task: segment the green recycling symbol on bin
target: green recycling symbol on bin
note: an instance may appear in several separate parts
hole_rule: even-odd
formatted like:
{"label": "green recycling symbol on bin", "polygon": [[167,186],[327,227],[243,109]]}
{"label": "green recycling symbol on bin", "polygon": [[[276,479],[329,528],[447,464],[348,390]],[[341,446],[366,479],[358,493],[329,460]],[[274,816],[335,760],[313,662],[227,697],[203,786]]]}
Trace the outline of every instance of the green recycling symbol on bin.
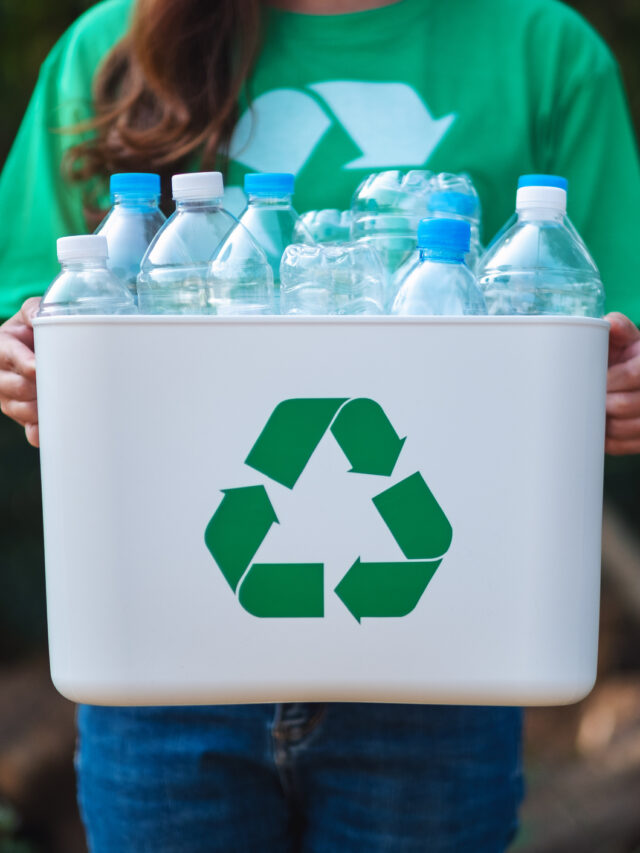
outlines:
{"label": "green recycling symbol on bin", "polygon": [[[373,504],[407,559],[395,562],[366,562],[357,557],[335,588],[335,592],[358,621],[365,617],[402,617],[413,611],[451,544],[452,527],[419,471],[372,497]],[[326,431],[330,430],[349,462],[351,473],[391,476],[404,443],[377,402],[367,398],[293,398],[278,403],[244,463],[287,488],[292,490]],[[270,529],[278,520],[264,485],[223,489],[223,498],[205,530],[205,544],[243,608],[256,617],[296,618],[324,616],[324,563],[266,563],[251,562]]]}

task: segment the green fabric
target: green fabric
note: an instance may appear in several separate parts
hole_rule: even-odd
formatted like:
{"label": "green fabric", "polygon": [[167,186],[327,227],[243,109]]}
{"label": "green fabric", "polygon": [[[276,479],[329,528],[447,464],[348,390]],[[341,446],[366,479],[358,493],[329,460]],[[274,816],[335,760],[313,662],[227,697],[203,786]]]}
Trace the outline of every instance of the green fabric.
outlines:
{"label": "green fabric", "polygon": [[[378,169],[427,167],[435,171],[469,172],[482,199],[485,242],[513,212],[517,175],[530,172],[558,173],[569,178],[569,214],[598,262],[607,292],[607,305],[640,320],[640,253],[637,248],[640,167],[618,68],[606,45],[574,11],[554,0],[402,0],[381,9],[345,15],[319,17],[270,10],[264,46],[249,84],[231,149],[232,159],[228,172],[229,202],[237,204],[244,173],[257,170],[296,171],[296,208],[347,207],[354,188],[367,174]],[[82,212],[82,187],[66,185],[59,174],[62,153],[75,139],[52,131],[91,114],[91,79],[100,60],[126,29],[132,0],[106,0],[81,17],[63,37],[43,65],[38,84],[0,182],[0,316],[10,316],[27,296],[41,293],[56,272],[55,237],[86,230]]]}

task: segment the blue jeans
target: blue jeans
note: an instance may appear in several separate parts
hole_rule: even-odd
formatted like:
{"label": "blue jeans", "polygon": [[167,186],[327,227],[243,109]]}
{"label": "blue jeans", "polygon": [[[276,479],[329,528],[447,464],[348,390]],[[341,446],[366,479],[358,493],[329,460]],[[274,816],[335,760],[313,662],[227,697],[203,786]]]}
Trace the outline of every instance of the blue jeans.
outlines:
{"label": "blue jeans", "polygon": [[83,705],[79,710],[79,745],[77,760],[80,804],[92,853],[294,853],[404,853],[412,850],[439,853],[502,853],[514,837],[522,788],[520,753],[521,713],[519,709],[365,704],[287,704],[169,708],[103,708]]}

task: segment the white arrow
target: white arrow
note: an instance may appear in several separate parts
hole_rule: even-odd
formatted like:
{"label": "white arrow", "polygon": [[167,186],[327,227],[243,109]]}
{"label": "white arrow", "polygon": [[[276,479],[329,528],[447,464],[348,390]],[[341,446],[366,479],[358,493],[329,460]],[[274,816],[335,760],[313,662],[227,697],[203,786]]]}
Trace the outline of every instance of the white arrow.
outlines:
{"label": "white arrow", "polygon": [[426,105],[413,88],[403,83],[373,83],[354,81],[330,81],[309,86],[325,100],[363,153],[360,157],[344,165],[346,169],[376,168],[394,166],[422,166],[444,136],[457,116],[452,113],[435,120]]}
{"label": "white arrow", "polygon": [[292,89],[276,89],[265,93],[256,99],[251,108],[243,113],[233,133],[230,145],[230,158],[260,172],[288,172],[298,174],[330,126],[331,121],[314,98],[300,91]]}

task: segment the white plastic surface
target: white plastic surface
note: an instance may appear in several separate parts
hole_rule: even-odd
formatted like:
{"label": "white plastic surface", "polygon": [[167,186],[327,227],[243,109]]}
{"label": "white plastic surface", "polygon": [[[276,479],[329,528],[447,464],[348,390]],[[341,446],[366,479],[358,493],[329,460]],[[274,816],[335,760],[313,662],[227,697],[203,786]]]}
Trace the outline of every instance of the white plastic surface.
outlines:
{"label": "white plastic surface", "polygon": [[204,200],[216,198],[222,198],[224,192],[222,172],[216,171],[202,172],[178,174],[172,176],[172,188],[173,198],[178,201],[189,200]]}
{"label": "white plastic surface", "polygon": [[102,235],[83,235],[62,237],[57,239],[57,256],[60,263],[72,260],[93,259],[106,259],[108,256],[108,247],[106,238]]}
{"label": "white plastic surface", "polygon": [[[48,619],[52,676],[59,691],[73,700],[102,704],[181,704],[274,701],[361,701],[514,704],[556,704],[581,699],[595,679],[598,625],[605,392],[608,326],[604,321],[573,318],[241,318],[67,317],[35,321],[45,530]],[[416,606],[407,616],[356,619],[333,590],[355,561],[403,561],[403,554],[373,505],[372,497],[419,470],[452,525],[452,544]],[[243,462],[278,404],[290,398],[369,398],[379,403],[400,437],[407,437],[391,476],[349,473],[351,465],[328,430],[293,489],[285,488]],[[324,617],[259,618],[244,610],[204,543],[204,533],[227,488],[265,486],[278,518],[253,559],[260,562],[321,562],[324,566]]]}

